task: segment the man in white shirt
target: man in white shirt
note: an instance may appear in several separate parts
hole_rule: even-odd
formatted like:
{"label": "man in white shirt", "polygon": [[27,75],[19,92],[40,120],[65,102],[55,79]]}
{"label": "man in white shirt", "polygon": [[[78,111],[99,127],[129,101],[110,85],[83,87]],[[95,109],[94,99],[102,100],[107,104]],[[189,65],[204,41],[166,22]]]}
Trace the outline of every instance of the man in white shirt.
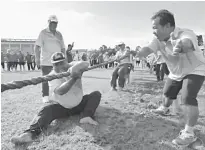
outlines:
{"label": "man in white shirt", "polygon": [[[63,38],[62,34],[58,31],[56,29],[58,24],[58,20],[56,16],[55,15],[51,15],[48,20],[48,28],[45,29],[41,31],[35,44],[35,58],[36,64],[37,66],[41,66],[42,74],[43,76],[49,74],[52,69],[52,65],[50,60],[53,53],[58,52],[63,52],[61,53],[65,54],[65,47]],[[48,102],[49,90],[48,82],[43,82],[42,85],[42,101],[45,102],[43,103]]]}
{"label": "man in white shirt", "polygon": [[155,36],[151,42],[147,46],[143,47],[137,55],[140,57],[144,57],[154,52],[155,54],[159,49],[167,65],[170,72],[165,84],[163,92],[163,104],[157,109],[152,111],[155,113],[161,114],[163,115],[169,113],[169,107],[177,97],[180,90],[182,90],[181,105],[186,121],[185,129],[182,130],[177,138],[172,141],[175,144],[184,146],[188,145],[197,139],[194,132],[194,126],[196,125],[199,114],[197,98],[198,93],[202,86],[205,79],[205,60],[200,49],[199,50],[196,34],[191,30],[175,27],[175,22],[174,15],[167,10],[160,10],[152,17],[153,33]]}
{"label": "man in white shirt", "polygon": [[52,59],[53,69],[49,75],[57,74],[68,71],[72,74],[68,77],[64,77],[59,79],[55,79],[49,82],[50,90],[51,94],[49,97],[49,103],[47,106],[43,107],[41,111],[37,115],[32,122],[29,129],[19,136],[11,138],[11,142],[15,144],[20,144],[29,143],[39,136],[42,131],[42,129],[46,129],[47,127],[53,120],[67,117],[78,114],[82,114],[80,121],[80,123],[88,123],[94,125],[99,125],[93,118],[96,110],[100,102],[101,98],[101,94],[99,91],[95,91],[89,94],[83,96],[83,91],[81,78],[84,71],[88,69],[89,63],[84,61],[80,62],[74,62],[68,63],[63,53],[57,52],[52,55]]}
{"label": "man in white shirt", "polygon": [[[112,74],[112,78],[110,83],[111,85],[111,89],[112,91],[116,91],[117,89],[116,90],[117,83],[116,83],[118,78],[119,91],[123,89],[125,84],[126,76],[128,74],[129,70],[129,66],[133,64],[132,63],[130,59],[131,57],[130,52],[125,49],[125,44],[122,42],[118,44],[119,50],[116,54],[116,60],[117,60],[123,57],[125,58],[119,61],[119,64],[115,69]],[[130,57],[126,57],[124,56],[128,55],[129,53],[130,55],[129,55]]]}

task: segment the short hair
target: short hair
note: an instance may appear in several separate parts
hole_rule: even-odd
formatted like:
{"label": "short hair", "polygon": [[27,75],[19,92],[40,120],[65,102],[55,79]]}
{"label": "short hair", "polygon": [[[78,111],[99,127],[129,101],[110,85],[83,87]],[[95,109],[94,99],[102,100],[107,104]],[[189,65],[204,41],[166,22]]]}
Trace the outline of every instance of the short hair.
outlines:
{"label": "short hair", "polygon": [[174,15],[170,12],[167,10],[163,9],[159,11],[154,14],[151,19],[153,20],[157,18],[158,16],[160,18],[160,22],[159,20],[160,25],[164,26],[165,25],[168,23],[170,23],[170,25],[175,27],[175,22]]}
{"label": "short hair", "polygon": [[68,47],[73,46],[70,44],[68,44]]}

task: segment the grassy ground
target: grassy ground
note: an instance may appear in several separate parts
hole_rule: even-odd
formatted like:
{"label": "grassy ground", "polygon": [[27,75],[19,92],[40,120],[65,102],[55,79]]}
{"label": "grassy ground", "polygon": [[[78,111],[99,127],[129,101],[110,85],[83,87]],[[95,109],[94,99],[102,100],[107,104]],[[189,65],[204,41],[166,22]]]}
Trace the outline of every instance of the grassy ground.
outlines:
{"label": "grassy ground", "polygon": [[[163,85],[165,83],[157,83],[155,77],[144,70],[136,70],[132,75],[132,83],[121,92],[109,92],[110,87],[109,85],[111,70],[97,69],[84,73],[83,84],[85,94],[93,91],[94,90],[99,90],[103,94],[101,103],[96,113],[96,118],[100,125],[96,127],[91,125],[83,125],[79,124],[79,117],[75,116],[70,118],[60,120],[57,124],[52,123],[49,127],[39,139],[28,147],[29,150],[89,150],[168,150],[176,150],[178,149],[171,144],[172,139],[177,136],[182,126],[179,122],[179,117],[175,116],[162,117],[149,113],[151,106],[158,105],[161,97]],[[28,128],[29,124],[33,117],[42,106],[41,97],[41,84],[34,86],[28,86],[21,89],[2,92],[1,99],[1,146],[3,150],[15,149],[13,145],[9,141],[12,136],[20,134],[23,130]],[[200,117],[196,129],[201,131],[196,133],[205,141],[205,83],[199,94]],[[1,73],[2,83],[5,83],[14,80],[20,80],[31,79],[29,78],[40,76],[40,72],[36,71],[36,72]],[[23,147],[18,147],[18,149],[23,149]]]}

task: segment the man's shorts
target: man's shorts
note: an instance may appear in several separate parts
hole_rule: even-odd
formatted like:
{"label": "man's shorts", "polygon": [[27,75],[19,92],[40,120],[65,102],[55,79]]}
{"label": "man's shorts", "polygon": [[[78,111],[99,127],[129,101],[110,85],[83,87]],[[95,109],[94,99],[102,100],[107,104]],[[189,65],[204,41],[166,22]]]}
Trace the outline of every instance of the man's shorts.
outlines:
{"label": "man's shorts", "polygon": [[176,81],[169,78],[167,78],[163,91],[164,96],[169,99],[173,99],[172,100],[176,99],[178,94],[181,89],[181,104],[186,104],[196,106],[198,105],[196,98],[198,93],[202,86],[205,79],[205,76],[196,75],[192,74],[185,76],[182,81]]}

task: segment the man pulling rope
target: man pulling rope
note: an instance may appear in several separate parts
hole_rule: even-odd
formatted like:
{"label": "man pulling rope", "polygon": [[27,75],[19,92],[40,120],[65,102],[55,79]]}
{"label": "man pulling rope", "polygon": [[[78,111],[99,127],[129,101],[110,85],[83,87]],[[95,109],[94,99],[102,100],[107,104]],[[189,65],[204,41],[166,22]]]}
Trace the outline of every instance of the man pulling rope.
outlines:
{"label": "man pulling rope", "polygon": [[83,95],[82,82],[81,80],[83,72],[88,69],[89,63],[84,61],[85,62],[75,62],[67,63],[63,53],[57,52],[52,55],[52,59],[53,69],[49,75],[57,74],[68,71],[72,75],[60,79],[56,79],[49,82],[50,93],[48,105],[42,108],[32,122],[29,128],[24,133],[19,136],[11,138],[11,142],[15,144],[24,144],[29,143],[39,136],[43,129],[46,129],[51,122],[56,119],[63,118],[78,114],[82,114],[80,121],[80,123],[88,123],[94,125],[99,125],[94,119],[94,114],[100,102],[101,98],[101,94],[98,90],[86,95]]}

